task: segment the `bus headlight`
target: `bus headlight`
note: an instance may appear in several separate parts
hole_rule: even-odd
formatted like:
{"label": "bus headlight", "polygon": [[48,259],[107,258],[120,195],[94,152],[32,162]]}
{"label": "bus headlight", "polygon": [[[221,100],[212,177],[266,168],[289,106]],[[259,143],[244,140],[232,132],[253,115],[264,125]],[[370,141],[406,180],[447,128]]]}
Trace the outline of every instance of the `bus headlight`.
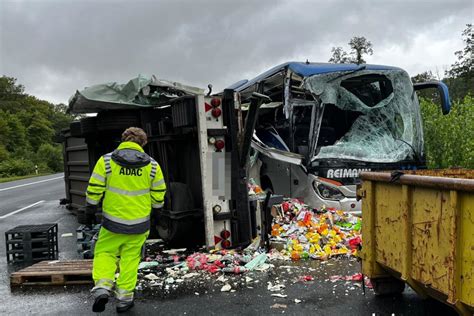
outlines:
{"label": "bus headlight", "polygon": [[339,201],[345,198],[344,194],[338,189],[318,181],[314,181],[313,184],[314,189],[319,196],[324,199],[330,200],[334,200]]}

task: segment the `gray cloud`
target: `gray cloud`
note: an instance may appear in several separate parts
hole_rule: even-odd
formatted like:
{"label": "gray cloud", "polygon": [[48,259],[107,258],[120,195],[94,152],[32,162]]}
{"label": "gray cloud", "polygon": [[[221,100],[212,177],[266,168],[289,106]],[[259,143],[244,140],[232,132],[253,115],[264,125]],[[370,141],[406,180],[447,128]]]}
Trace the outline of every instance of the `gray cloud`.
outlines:
{"label": "gray cloud", "polygon": [[374,45],[375,55],[368,57],[367,61],[402,66],[412,73],[448,65],[454,61],[453,52],[462,46],[460,34],[465,24],[473,22],[473,4],[472,0],[448,1],[324,1],[218,1],[39,1],[16,1],[2,0],[0,4],[0,74],[17,77],[27,88],[28,92],[54,102],[65,102],[74,91],[85,86],[106,81],[125,81],[139,73],[154,74],[160,77],[203,87],[212,82],[218,90],[240,79],[253,77],[267,68],[287,60],[327,61],[332,46],[345,46],[353,35],[365,35]]}

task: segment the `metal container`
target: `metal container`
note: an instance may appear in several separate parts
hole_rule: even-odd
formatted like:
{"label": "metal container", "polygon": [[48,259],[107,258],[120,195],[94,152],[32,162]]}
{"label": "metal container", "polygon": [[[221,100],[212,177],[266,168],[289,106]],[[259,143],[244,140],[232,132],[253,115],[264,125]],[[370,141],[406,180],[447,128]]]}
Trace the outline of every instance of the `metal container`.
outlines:
{"label": "metal container", "polygon": [[403,291],[404,285],[401,280],[410,286],[419,294],[425,297],[430,296],[451,305],[462,315],[472,315],[474,310],[474,170],[457,169],[433,170],[406,171],[403,175],[386,172],[364,172],[360,175],[363,181],[358,190],[358,196],[363,199],[362,204],[363,226],[362,224],[363,246],[361,254],[363,261],[363,273],[373,281],[376,294],[387,294]]}

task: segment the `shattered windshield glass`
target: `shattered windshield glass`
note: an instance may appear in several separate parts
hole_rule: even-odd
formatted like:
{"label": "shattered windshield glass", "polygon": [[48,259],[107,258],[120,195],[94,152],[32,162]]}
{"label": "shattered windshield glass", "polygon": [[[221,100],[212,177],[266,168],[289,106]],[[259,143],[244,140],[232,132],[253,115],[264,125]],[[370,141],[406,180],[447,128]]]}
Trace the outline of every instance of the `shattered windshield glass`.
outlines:
{"label": "shattered windshield glass", "polygon": [[408,74],[402,70],[373,71],[364,70],[345,75],[341,72],[317,75],[306,78],[303,84],[315,97],[322,107],[322,118],[319,125],[314,129],[317,142],[316,151],[311,161],[328,158],[349,159],[371,162],[395,162],[410,159],[417,159],[422,156],[423,142],[421,120],[419,105]]}

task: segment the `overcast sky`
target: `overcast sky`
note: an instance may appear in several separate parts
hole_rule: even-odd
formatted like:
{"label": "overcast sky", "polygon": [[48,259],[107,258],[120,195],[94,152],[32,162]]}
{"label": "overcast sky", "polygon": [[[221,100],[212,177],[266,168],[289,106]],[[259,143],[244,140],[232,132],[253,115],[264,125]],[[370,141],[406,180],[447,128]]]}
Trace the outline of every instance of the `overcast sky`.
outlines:
{"label": "overcast sky", "polygon": [[352,36],[366,36],[373,44],[374,55],[366,58],[368,63],[384,64],[402,67],[412,75],[428,70],[442,74],[455,59],[453,52],[462,48],[461,33],[467,23],[474,23],[474,0],[384,1],[362,1],[358,0],[336,1],[283,1],[243,0],[186,1],[92,0],[0,0],[0,74],[15,77],[25,86],[28,93],[55,103],[66,102],[76,90],[92,84],[113,81],[124,82],[140,73],[147,74],[204,88],[210,83],[219,90],[241,79],[251,78],[273,66],[286,61],[328,61],[332,46],[342,46],[347,49],[347,43]]}

